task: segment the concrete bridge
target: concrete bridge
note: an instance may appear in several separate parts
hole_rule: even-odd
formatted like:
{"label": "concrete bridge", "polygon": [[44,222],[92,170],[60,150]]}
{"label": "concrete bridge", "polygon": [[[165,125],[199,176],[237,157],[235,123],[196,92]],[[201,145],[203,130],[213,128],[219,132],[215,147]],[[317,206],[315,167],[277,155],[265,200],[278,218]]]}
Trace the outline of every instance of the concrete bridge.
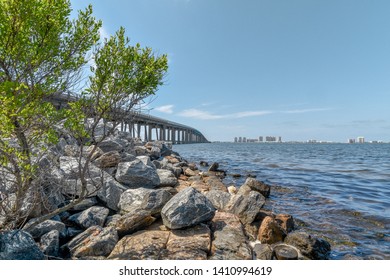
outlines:
{"label": "concrete bridge", "polygon": [[[132,111],[125,119],[120,126],[121,131],[129,132],[134,138],[139,138],[145,141],[151,141],[156,140],[172,142],[174,144],[206,143],[209,142],[201,132],[194,128],[178,123],[155,117],[148,114]],[[73,96],[63,94],[51,97],[50,100],[57,108],[62,108],[66,106],[68,102],[77,100],[77,98]]]}

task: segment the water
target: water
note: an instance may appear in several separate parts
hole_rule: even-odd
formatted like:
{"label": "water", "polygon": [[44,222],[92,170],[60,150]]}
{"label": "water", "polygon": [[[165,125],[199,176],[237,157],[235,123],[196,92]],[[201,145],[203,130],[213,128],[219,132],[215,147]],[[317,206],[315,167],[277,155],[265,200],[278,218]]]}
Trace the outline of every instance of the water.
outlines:
{"label": "water", "polygon": [[[180,153],[186,159],[197,163],[202,160],[209,162],[215,161],[220,163],[220,168],[226,170],[229,174],[256,175],[257,179],[276,186],[272,189],[270,198],[265,207],[277,213],[287,213],[293,215],[298,226],[313,234],[330,242],[332,246],[332,259],[342,259],[354,256],[365,259],[390,259],[390,144],[305,144],[213,143],[211,144],[175,145],[174,150]],[[241,186],[245,180],[245,176],[235,180],[232,176],[227,176],[224,183]]]}

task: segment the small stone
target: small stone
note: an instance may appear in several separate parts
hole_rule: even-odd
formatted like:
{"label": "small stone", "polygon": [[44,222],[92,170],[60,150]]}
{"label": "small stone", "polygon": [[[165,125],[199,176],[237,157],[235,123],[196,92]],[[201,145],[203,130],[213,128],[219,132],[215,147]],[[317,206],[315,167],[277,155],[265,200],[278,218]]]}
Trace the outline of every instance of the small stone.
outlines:
{"label": "small stone", "polygon": [[284,230],[287,233],[292,232],[294,229],[294,220],[292,216],[287,214],[279,214],[275,216],[275,219],[280,225]]}
{"label": "small stone", "polygon": [[256,244],[253,249],[255,257],[258,260],[272,260],[274,254],[273,250],[271,246],[267,244]]}
{"label": "small stone", "polygon": [[274,247],[274,249],[275,255],[277,260],[298,260],[298,253],[296,249],[291,246],[283,244],[281,244]]}

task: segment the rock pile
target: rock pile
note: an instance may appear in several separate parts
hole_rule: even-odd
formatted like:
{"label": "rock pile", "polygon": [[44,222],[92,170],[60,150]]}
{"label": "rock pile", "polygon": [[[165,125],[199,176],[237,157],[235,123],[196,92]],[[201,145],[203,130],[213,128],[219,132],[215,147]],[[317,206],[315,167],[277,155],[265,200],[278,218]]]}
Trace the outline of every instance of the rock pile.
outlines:
{"label": "rock pile", "polygon": [[[141,259],[235,260],[268,259],[327,259],[330,252],[330,245],[325,241],[314,237],[303,231],[294,231],[294,218],[286,214],[275,215],[264,210],[263,207],[271,191],[271,187],[252,178],[248,178],[244,185],[237,189],[228,188],[222,183],[221,174],[217,164],[212,164],[207,172],[200,172],[195,164],[189,163],[161,142],[150,142],[145,144],[130,138],[128,134],[118,132],[115,136],[103,141],[97,148],[88,172],[88,190],[91,195],[75,207],[51,219],[31,227],[34,219],[27,222],[23,229],[0,233],[0,259],[114,259],[118,260]],[[80,194],[78,171],[77,144],[64,137],[57,146],[49,177],[49,183],[61,186],[55,194],[51,209],[67,203]]]}

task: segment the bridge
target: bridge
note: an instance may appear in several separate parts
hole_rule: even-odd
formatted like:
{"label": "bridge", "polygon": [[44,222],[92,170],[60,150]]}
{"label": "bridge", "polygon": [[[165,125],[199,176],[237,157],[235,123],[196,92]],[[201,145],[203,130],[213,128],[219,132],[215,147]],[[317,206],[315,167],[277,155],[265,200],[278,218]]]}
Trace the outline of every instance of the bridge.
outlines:
{"label": "bridge", "polygon": [[[138,138],[144,141],[150,141],[157,140],[170,142],[174,144],[206,143],[209,142],[203,134],[198,130],[189,126],[174,122],[135,111],[131,111],[131,112],[120,125],[120,130],[122,131],[129,132],[134,138]],[[65,94],[51,96],[50,101],[58,108],[62,108],[67,106],[68,102],[75,101],[78,99],[73,96]]]}

